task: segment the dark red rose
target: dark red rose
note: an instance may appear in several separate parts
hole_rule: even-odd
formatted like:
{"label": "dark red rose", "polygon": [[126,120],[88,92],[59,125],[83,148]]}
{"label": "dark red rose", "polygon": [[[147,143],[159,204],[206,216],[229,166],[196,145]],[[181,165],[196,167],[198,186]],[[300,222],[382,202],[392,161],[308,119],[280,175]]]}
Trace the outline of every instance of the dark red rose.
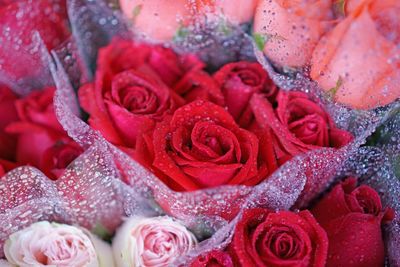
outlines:
{"label": "dark red rose", "polygon": [[31,79],[41,75],[45,68],[41,62],[41,58],[32,56],[32,52],[29,46],[32,42],[32,35],[34,31],[38,31],[45,44],[49,50],[57,46],[69,36],[68,23],[65,10],[65,1],[35,0],[16,0],[3,2],[0,6],[0,29],[2,33],[2,37],[0,49],[0,57],[3,62],[1,65],[1,73],[10,80]]}
{"label": "dark red rose", "polygon": [[99,50],[94,83],[83,86],[79,91],[79,99],[82,106],[90,115],[89,122],[92,128],[100,131],[107,140],[123,149],[133,156],[136,141],[137,131],[140,127],[143,119],[148,118],[159,122],[164,115],[173,112],[176,107],[184,104],[184,100],[167,86],[171,86],[187,72],[191,70],[202,68],[204,64],[194,56],[187,55],[179,56],[169,49],[140,44],[116,38],[106,47]]}
{"label": "dark red rose", "polygon": [[[51,178],[57,178],[65,167],[82,152],[78,145],[70,138],[67,135],[58,121],[54,110],[53,99],[55,87],[47,87],[39,91],[34,91],[24,99],[19,99],[14,102],[18,113],[18,120],[8,124],[6,128],[6,132],[13,135],[17,138],[16,155],[16,162],[19,164],[25,164],[34,166],[38,168]],[[62,144],[69,144],[66,146],[58,146]]]}
{"label": "dark red rose", "polygon": [[9,134],[4,131],[7,125],[17,120],[18,120],[18,115],[14,103],[17,97],[9,88],[4,85],[0,85],[0,158],[9,160],[13,160],[15,156],[16,142],[16,138]]}
{"label": "dark red rose", "polygon": [[214,78],[219,86],[225,98],[225,103],[229,111],[241,127],[248,128],[250,125],[254,117],[251,109],[249,105],[249,101],[254,93],[259,93],[268,98],[273,98],[277,91],[277,87],[269,77],[267,72],[263,68],[261,64],[257,63],[243,62],[230,63],[224,66],[214,74]]}
{"label": "dark red rose", "polygon": [[326,231],[329,239],[329,249],[328,253],[327,266],[384,266],[385,252],[382,234],[381,225],[389,222],[394,219],[394,211],[388,207],[383,210],[380,198],[376,191],[365,185],[357,186],[357,180],[354,178],[349,178],[334,187],[331,192],[316,204],[311,210],[317,220]]}
{"label": "dark red rose", "polygon": [[258,208],[256,209],[246,210],[236,227],[232,243],[229,247],[229,251],[231,251],[236,266],[250,267],[257,266],[324,266],[327,257],[328,245],[328,240],[326,232],[317,222],[310,212],[306,210],[296,213],[288,211],[282,211],[276,212],[269,210]]}
{"label": "dark red rose", "polygon": [[233,262],[230,255],[227,252],[213,250],[204,255],[201,255],[196,258],[192,261],[190,266],[193,267],[234,267]]}
{"label": "dark red rose", "polygon": [[175,191],[189,191],[222,185],[233,185],[237,184],[248,185],[258,184],[266,176],[266,165],[259,168],[257,163],[258,147],[258,139],[254,134],[239,127],[228,112],[223,108],[212,103],[198,100],[177,109],[172,116],[165,117],[163,121],[156,124],[146,123],[143,128],[144,129],[138,140],[137,147],[137,160],[145,166],[156,173],[162,181]]}
{"label": "dark red rose", "polygon": [[18,167],[18,164],[17,164],[13,162],[2,159],[0,159],[0,178],[5,175],[5,174],[13,169]]}
{"label": "dark red rose", "polygon": [[224,103],[224,97],[219,87],[216,83],[214,79],[206,72],[202,70],[193,70],[188,73],[174,85],[173,90],[182,97],[184,98],[187,103],[200,99],[212,102],[223,107]]}
{"label": "dark red rose", "polygon": [[50,178],[56,179],[60,177],[71,162],[77,158],[83,151],[81,147],[75,142],[71,140],[65,139],[67,140],[61,140],[56,143],[51,147],[45,150],[42,156],[41,163],[41,170]]}
{"label": "dark red rose", "polygon": [[263,129],[272,129],[278,142],[274,146],[280,165],[290,158],[297,155],[302,152],[306,152],[318,148],[325,147],[340,148],[346,145],[354,139],[353,135],[346,131],[337,128],[334,123],[329,114],[322,109],[321,106],[309,99],[308,95],[304,93],[291,91],[287,92],[280,90],[277,95],[276,99],[277,107],[274,109],[269,101],[259,94],[253,96],[251,100],[251,105],[257,121],[258,126]]}
{"label": "dark red rose", "polygon": [[25,98],[19,99],[15,101],[15,105],[17,109],[19,120],[27,122],[31,122],[37,124],[53,129],[60,132],[65,132],[57,119],[53,103],[53,99],[56,88],[52,86],[46,87],[39,91],[34,91]]}

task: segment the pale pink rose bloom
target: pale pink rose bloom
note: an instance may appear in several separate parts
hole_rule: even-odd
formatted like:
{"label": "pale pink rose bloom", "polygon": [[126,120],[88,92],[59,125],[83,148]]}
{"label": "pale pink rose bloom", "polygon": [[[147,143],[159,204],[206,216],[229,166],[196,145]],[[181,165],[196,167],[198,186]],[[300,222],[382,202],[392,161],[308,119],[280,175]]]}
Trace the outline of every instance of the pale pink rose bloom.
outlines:
{"label": "pale pink rose bloom", "polygon": [[5,260],[0,259],[0,267],[13,267],[15,266]]}
{"label": "pale pink rose bloom", "polygon": [[186,253],[192,248],[196,246],[197,242],[195,236],[183,226],[169,217],[156,217],[152,218],[134,217],[128,218],[121,227],[117,230],[116,235],[113,241],[112,247],[117,267],[133,267],[138,266],[142,267],[159,266],[165,266],[171,263],[178,257]]}
{"label": "pale pink rose bloom", "polygon": [[35,223],[24,229],[12,234],[6,242],[4,248],[4,252],[7,259],[11,264],[23,267],[28,266],[33,266],[38,267],[42,266],[63,267],[113,267],[114,265],[110,245],[83,229],[63,224],[53,223],[44,221]]}

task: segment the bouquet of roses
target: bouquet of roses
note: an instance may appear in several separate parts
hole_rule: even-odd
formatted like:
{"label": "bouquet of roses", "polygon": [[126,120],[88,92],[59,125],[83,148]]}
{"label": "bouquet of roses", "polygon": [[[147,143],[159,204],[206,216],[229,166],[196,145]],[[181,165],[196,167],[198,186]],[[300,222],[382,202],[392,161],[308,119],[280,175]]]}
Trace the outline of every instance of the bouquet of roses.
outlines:
{"label": "bouquet of roses", "polygon": [[[380,24],[385,38],[395,38],[397,33],[389,29],[396,21],[381,21],[382,16],[398,4],[390,2],[380,5],[367,1],[360,3],[318,2],[307,11],[303,3],[288,4],[284,1],[233,1],[244,8],[231,7],[229,1],[179,1],[169,4],[164,1],[129,1],[111,2],[75,0],[66,1],[0,1],[0,13],[4,14],[0,25],[5,33],[0,64],[0,125],[0,255],[5,266],[361,266],[400,265],[399,208],[400,186],[390,162],[398,150],[396,139],[386,148],[360,147],[378,126],[384,129],[396,110],[397,62],[381,55],[376,57],[387,62],[381,64],[368,57],[363,59],[370,65],[348,67],[348,48],[340,49],[346,54],[339,55],[329,42],[343,38],[349,25],[369,12]],[[341,78],[327,91],[340,65],[350,74]],[[294,25],[287,31],[277,19]],[[389,54],[398,48],[385,44],[385,50]],[[366,98],[354,91],[365,87]],[[321,21],[307,18],[312,14],[320,15]],[[318,37],[314,36],[314,26],[321,27]],[[316,78],[314,68],[325,68],[316,72],[323,78]],[[334,52],[325,52],[326,46]]]}

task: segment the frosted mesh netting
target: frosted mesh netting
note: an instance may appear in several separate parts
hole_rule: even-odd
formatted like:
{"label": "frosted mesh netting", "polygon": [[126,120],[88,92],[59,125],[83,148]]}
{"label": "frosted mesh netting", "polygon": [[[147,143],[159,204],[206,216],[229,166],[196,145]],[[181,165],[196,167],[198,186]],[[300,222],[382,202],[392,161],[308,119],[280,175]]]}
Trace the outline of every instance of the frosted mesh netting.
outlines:
{"label": "frosted mesh netting", "polygon": [[41,88],[46,85],[52,85],[52,80],[51,75],[48,69],[46,60],[41,57],[41,45],[38,41],[38,35],[34,32],[38,32],[42,37],[42,43],[51,49],[61,44],[69,36],[69,31],[67,27],[68,23],[66,19],[66,11],[62,1],[56,0],[44,0],[34,1],[33,0],[21,2],[15,1],[1,8],[0,33],[0,40],[2,47],[0,54],[0,82],[6,85],[19,95],[26,95],[33,89]]}

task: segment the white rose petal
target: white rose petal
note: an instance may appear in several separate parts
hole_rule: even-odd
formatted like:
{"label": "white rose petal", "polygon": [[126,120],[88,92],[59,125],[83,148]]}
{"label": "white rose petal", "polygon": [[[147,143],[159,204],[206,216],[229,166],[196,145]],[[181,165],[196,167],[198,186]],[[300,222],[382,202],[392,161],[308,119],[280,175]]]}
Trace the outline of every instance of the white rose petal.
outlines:
{"label": "white rose petal", "polygon": [[35,223],[28,227],[11,235],[4,245],[4,252],[8,261],[13,264],[23,267],[28,266],[80,267],[114,267],[110,246],[86,230],[69,225],[54,223],[50,223],[45,221]]}
{"label": "white rose petal", "polygon": [[151,218],[135,217],[127,219],[121,227],[117,231],[114,239],[112,245],[114,256],[117,267],[136,267],[165,266],[171,263],[178,257],[186,253],[192,248],[196,246],[197,242],[195,236],[183,226],[168,216]]}

